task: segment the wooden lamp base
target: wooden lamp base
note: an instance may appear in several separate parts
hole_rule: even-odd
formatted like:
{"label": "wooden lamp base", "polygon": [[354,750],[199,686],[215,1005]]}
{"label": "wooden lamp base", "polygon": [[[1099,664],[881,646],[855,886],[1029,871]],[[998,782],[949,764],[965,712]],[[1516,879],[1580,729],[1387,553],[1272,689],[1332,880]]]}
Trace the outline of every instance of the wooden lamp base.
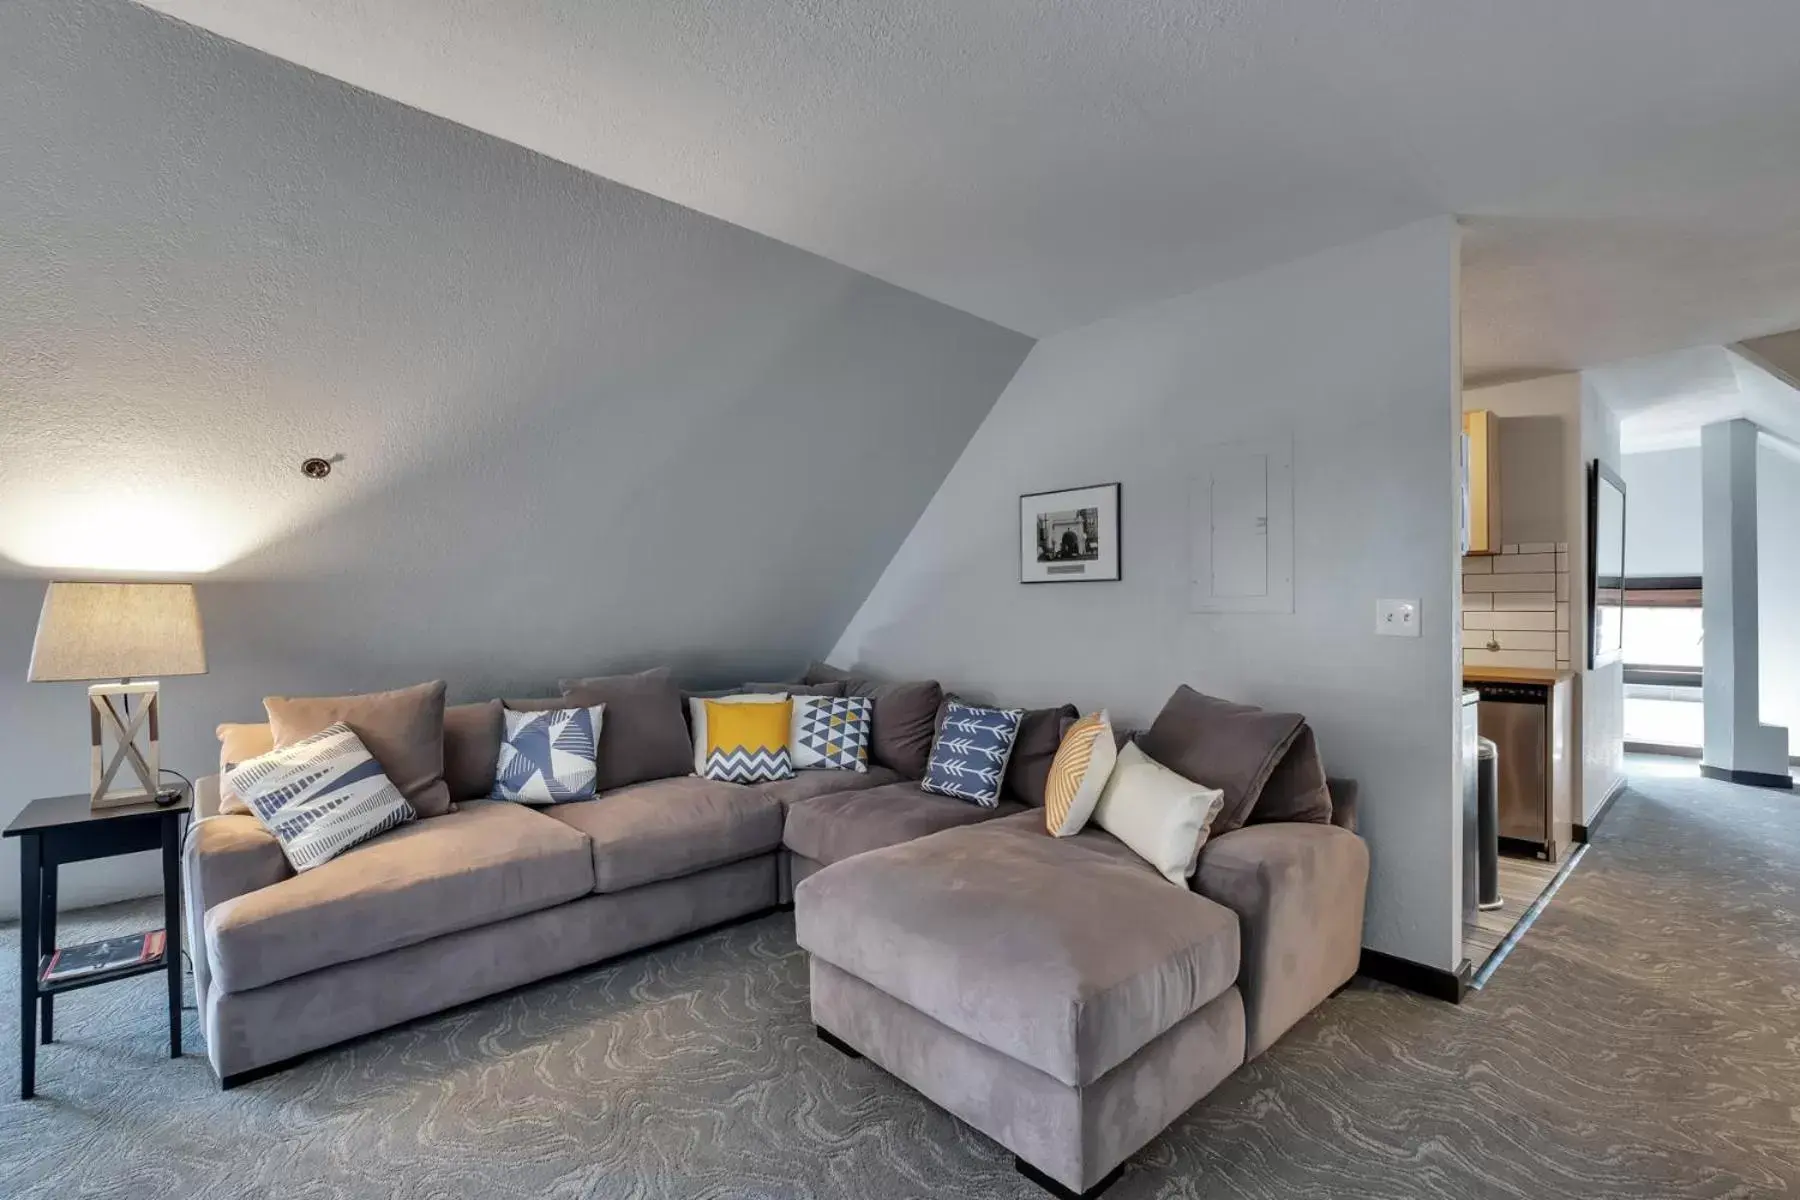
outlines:
{"label": "wooden lamp base", "polygon": [[[89,689],[91,737],[91,807],[96,810],[146,803],[156,799],[160,774],[159,735],[159,682],[147,682],[92,685]],[[121,767],[129,767],[129,778],[120,779]],[[134,713],[132,700],[139,700]]]}

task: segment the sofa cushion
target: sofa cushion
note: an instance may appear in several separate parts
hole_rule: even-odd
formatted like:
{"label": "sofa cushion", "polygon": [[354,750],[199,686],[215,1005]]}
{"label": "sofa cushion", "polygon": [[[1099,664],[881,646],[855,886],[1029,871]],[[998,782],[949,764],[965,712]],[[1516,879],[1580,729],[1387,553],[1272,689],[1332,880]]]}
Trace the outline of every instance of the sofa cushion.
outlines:
{"label": "sofa cushion", "polygon": [[816,797],[848,792],[867,790],[901,782],[900,774],[890,768],[872,765],[864,772],[811,770],[798,772],[790,779],[755,785],[756,790],[786,807]]}
{"label": "sofa cushion", "polygon": [[884,682],[816,662],[809,667],[803,679],[808,684],[844,683],[845,695],[867,697],[874,701],[870,751],[872,762],[895,769],[908,779],[920,779],[926,770],[945,697],[942,687],[936,681]]}
{"label": "sofa cushion", "polygon": [[1136,736],[1137,743],[1151,758],[1188,779],[1224,791],[1224,804],[1211,829],[1216,836],[1244,825],[1270,777],[1294,743],[1305,723],[1299,714],[1275,712],[1207,696],[1183,684],[1175,690],[1148,730]]}
{"label": "sofa cushion", "polygon": [[[641,782],[685,775],[691,770],[692,745],[683,709],[682,693],[665,667],[634,674],[561,681],[565,697],[556,707],[606,705],[606,713],[597,756],[597,788],[603,792]],[[523,709],[519,704],[508,702],[508,708]]]}
{"label": "sofa cushion", "polygon": [[818,683],[768,683],[748,682],[744,684],[742,690],[748,693],[771,693],[778,692],[796,696],[842,697],[846,695],[846,684],[841,681]]}
{"label": "sofa cushion", "polygon": [[1002,797],[1029,806],[1044,807],[1050,770],[1065,733],[1081,715],[1073,705],[1066,704],[1057,707],[1026,710],[1006,768]]}
{"label": "sofa cushion", "polygon": [[245,991],[325,967],[364,958],[460,930],[481,926],[571,900],[593,889],[593,858],[588,840],[566,826],[515,804],[479,800],[462,803],[457,811],[429,821],[411,823],[356,848],[312,870],[220,903],[207,912],[204,925],[214,984],[227,992]]}
{"label": "sofa cushion", "polygon": [[592,846],[594,891],[609,893],[685,875],[772,851],[781,844],[782,806],[762,793],[760,788],[687,776],[646,783],[611,792],[592,800],[554,806],[544,813],[587,836]]}
{"label": "sofa cushion", "polygon": [[1021,811],[1021,805],[1002,803],[998,808],[986,808],[957,799],[929,794],[916,782],[906,781],[865,790],[827,794],[790,805],[782,843],[791,851],[822,863],[834,863],[849,857],[904,842],[950,828],[987,821]]}
{"label": "sofa cushion", "polygon": [[502,703],[495,700],[446,707],[444,717],[444,774],[452,801],[486,798],[493,792],[500,745],[503,737]]}
{"label": "sofa cushion", "polygon": [[220,791],[219,814],[224,815],[249,815],[250,810],[245,801],[232,790],[226,778],[233,767],[241,763],[268,753],[275,748],[273,733],[267,722],[258,724],[244,723],[222,723],[215,728],[220,743],[219,766]]}
{"label": "sofa cushion", "polygon": [[945,832],[837,863],[805,879],[796,890],[796,929],[800,946],[966,1036],[1072,1086],[1088,1085],[1232,986],[1239,969],[1239,921],[1233,912],[1185,889],[1175,888],[1104,831],[1092,830],[1061,840],[1047,834],[1041,812],[1027,811],[1013,817]]}
{"label": "sofa cushion", "polygon": [[449,812],[451,797],[444,778],[444,721],[446,684],[440,680],[392,691],[331,697],[266,697],[264,701],[276,748],[289,747],[335,724],[348,724],[420,818],[430,818]]}

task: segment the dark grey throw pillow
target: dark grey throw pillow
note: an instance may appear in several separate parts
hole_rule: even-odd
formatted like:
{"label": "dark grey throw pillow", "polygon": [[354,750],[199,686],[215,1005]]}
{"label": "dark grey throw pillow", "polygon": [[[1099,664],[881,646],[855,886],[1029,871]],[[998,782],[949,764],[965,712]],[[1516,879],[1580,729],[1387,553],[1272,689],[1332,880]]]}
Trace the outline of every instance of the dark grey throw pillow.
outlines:
{"label": "dark grey throw pillow", "polygon": [[742,690],[747,693],[773,693],[784,692],[793,696],[820,696],[840,698],[846,695],[846,684],[841,681],[823,683],[777,683],[753,682],[744,684]]}
{"label": "dark grey throw pillow", "polygon": [[1210,830],[1215,837],[1246,825],[1267,783],[1305,727],[1299,714],[1274,712],[1205,695],[1183,684],[1177,688],[1147,731],[1136,736],[1137,745],[1153,759],[1189,780],[1224,791],[1224,803]]}
{"label": "dark grey throw pillow", "polygon": [[504,725],[501,700],[491,700],[486,702],[447,706],[444,715],[444,775],[452,801],[485,798],[492,794]]}
{"label": "dark grey throw pillow", "polygon": [[809,666],[802,681],[810,685],[843,684],[843,695],[870,698],[874,703],[871,723],[870,760],[897,771],[909,780],[923,778],[928,764],[944,698],[943,688],[935,681],[883,683],[818,661]]}
{"label": "dark grey throw pillow", "polygon": [[1309,725],[1304,724],[1284,755],[1268,778],[1250,812],[1245,824],[1285,822],[1332,823],[1334,802],[1313,732]]}
{"label": "dark grey throw pillow", "polygon": [[657,668],[635,674],[562,680],[563,695],[555,707],[605,705],[597,754],[597,790],[603,792],[639,782],[692,774],[693,748],[685,717],[682,693],[668,668]]}
{"label": "dark grey throw pillow", "polygon": [[1073,705],[1065,704],[1057,707],[1026,710],[1007,763],[1001,798],[1034,807],[1043,806],[1051,766],[1068,726],[1079,718],[1079,712]]}

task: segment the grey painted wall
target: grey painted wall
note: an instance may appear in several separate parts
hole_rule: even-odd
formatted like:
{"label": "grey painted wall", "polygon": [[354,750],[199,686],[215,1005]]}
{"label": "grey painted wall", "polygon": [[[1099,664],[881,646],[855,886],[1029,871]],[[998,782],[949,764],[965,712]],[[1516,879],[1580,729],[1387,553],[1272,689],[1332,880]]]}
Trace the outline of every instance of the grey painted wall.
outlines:
{"label": "grey painted wall", "polygon": [[[563,673],[673,661],[697,679],[790,670],[829,648],[1029,349],[1028,339],[808,254],[285,64],[119,1],[0,5],[0,696],[1,821],[32,794],[82,790],[87,775],[82,685],[23,682],[44,579],[79,572],[198,578],[213,674],[166,683],[165,762],[193,774],[215,760],[214,723],[258,716],[262,694],[354,691],[446,676],[455,698],[538,691]],[[71,873],[67,901],[143,892],[155,874],[139,862],[126,871]],[[330,481],[304,481],[296,464],[310,453],[344,456]]]}
{"label": "grey painted wall", "polygon": [[[833,650],[834,662],[937,677],[960,689],[1017,703],[1106,706],[1124,723],[1147,722],[1176,684],[1308,714],[1330,770],[1362,781],[1364,826],[1374,857],[1367,945],[1440,968],[1454,968],[1460,954],[1458,768],[1459,637],[1457,629],[1460,374],[1455,355],[1457,232],[1449,219],[1417,225],[1039,342]],[[1290,615],[1189,613],[1188,464],[1201,446],[1291,433],[1295,487],[1295,611]],[[1018,584],[1018,495],[1112,480],[1123,482],[1123,581],[1026,587]],[[1377,638],[1374,603],[1382,596],[1422,600],[1421,639]]]}

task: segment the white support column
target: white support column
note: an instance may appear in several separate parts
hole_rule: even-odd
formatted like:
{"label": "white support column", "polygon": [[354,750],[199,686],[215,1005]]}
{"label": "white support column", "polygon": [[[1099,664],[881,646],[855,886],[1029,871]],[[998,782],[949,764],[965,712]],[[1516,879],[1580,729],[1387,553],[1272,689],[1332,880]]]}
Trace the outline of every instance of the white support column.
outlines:
{"label": "white support column", "polygon": [[1712,777],[1776,787],[1790,787],[1787,729],[1760,723],[1759,611],[1757,547],[1757,427],[1746,419],[1707,424],[1702,431],[1702,467],[1704,743],[1702,772]]}

